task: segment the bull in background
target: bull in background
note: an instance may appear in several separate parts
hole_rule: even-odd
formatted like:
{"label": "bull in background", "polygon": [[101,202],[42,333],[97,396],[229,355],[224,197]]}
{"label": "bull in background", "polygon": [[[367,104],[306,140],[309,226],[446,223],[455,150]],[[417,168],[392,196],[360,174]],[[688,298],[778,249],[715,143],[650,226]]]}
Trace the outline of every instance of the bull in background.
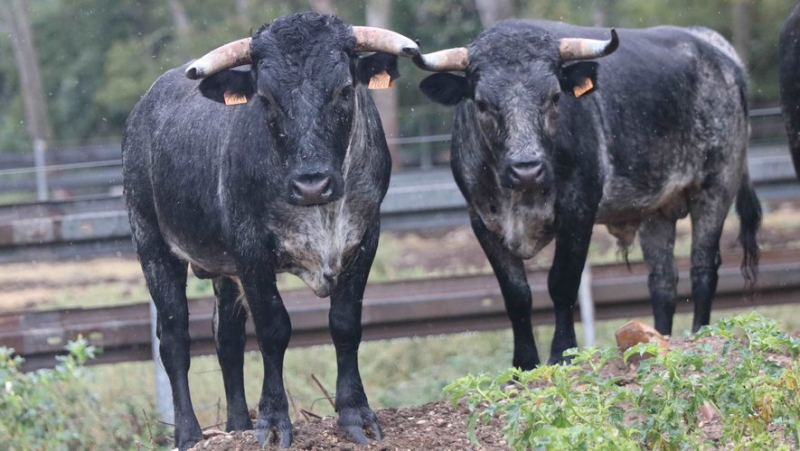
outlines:
{"label": "bull in background", "polygon": [[780,89],[781,102],[788,138],[790,151],[796,174],[800,179],[800,4],[798,4],[790,14],[782,28],[779,41]]}
{"label": "bull in background", "polygon": [[[164,73],[136,105],[127,120],[123,138],[124,191],[136,250],[157,311],[161,357],[173,390],[176,445],[184,451],[203,437],[191,403],[187,375],[190,364],[187,301],[185,292],[188,266],[200,277],[212,278],[216,299],[214,330],[226,394],[228,430],[253,429],[244,394],[243,369],[246,318],[252,315],[263,360],[264,378],[255,433],[263,443],[274,430],[284,448],[292,443],[292,430],[282,376],[284,354],[291,335],[291,322],[276,286],[276,273],[287,272],[300,276],[319,297],[331,296],[329,323],[338,362],[335,406],[339,414],[338,424],[357,442],[366,443],[365,427],[379,440],[382,432],[365,394],[356,360],[361,337],[362,296],[379,239],[379,207],[389,185],[390,158],[378,112],[366,90],[372,76],[381,77],[384,85],[397,75],[397,57],[419,53],[414,41],[387,30],[351,26],[332,16],[304,13],[282,17],[258,29],[251,37],[225,45],[194,62]],[[361,52],[378,52],[360,59]]]}
{"label": "bull in background", "polygon": [[[573,312],[594,223],[605,224],[624,249],[631,245],[638,230],[649,275],[648,281],[657,331],[670,335],[676,303],[677,272],[673,255],[677,219],[692,215],[691,276],[694,313],[693,331],[708,323],[717,284],[722,226],[734,198],[740,219],[740,240],[744,249],[743,276],[754,283],[759,255],[756,238],[762,212],[748,175],[746,156],[748,129],[745,70],[732,47],[719,34],[704,28],[661,27],[619,31],[589,28],[548,21],[507,20],[487,30],[468,46],[415,57],[417,65],[432,72],[463,71],[464,75],[437,73],[424,79],[419,88],[435,102],[456,107],[451,149],[454,177],[469,206],[472,227],[498,279],[514,334],[513,365],[527,370],[540,363],[531,328],[531,295],[522,261],[536,255],[548,243],[555,239],[555,253],[547,284],[555,308],[556,324],[549,363],[562,362],[564,351],[576,346]],[[603,61],[577,61],[599,58]]]}

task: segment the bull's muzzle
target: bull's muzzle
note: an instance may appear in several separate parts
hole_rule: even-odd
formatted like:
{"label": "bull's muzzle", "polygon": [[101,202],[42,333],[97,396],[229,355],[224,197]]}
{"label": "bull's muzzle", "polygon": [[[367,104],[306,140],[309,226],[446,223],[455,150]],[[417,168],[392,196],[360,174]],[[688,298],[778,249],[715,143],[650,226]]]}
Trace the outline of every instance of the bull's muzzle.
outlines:
{"label": "bull's muzzle", "polygon": [[320,172],[296,174],[295,176],[289,178],[288,194],[290,203],[297,205],[308,206],[325,204],[339,199],[342,195],[342,181],[337,177],[331,174]]}
{"label": "bull's muzzle", "polygon": [[544,184],[546,180],[546,173],[545,166],[540,158],[527,160],[512,162],[506,168],[502,177],[504,187],[516,190],[524,191]]}

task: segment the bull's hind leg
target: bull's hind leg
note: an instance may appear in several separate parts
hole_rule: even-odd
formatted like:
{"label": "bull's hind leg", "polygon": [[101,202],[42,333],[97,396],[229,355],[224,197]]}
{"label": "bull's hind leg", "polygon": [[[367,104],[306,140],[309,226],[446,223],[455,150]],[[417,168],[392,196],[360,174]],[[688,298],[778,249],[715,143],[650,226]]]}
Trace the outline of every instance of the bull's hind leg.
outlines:
{"label": "bull's hind leg", "polygon": [[361,317],[363,296],[369,273],[377,249],[380,225],[376,224],[368,229],[349,268],[342,274],[331,296],[331,305],[329,313],[329,326],[337,357],[337,374],[335,407],[339,414],[338,425],[356,442],[362,444],[368,443],[364,430],[371,430],[377,440],[382,439],[382,432],[376,414],[370,409],[361,378],[358,366],[358,352],[362,334]]}
{"label": "bull's hind leg", "polygon": [[172,254],[168,246],[164,241],[154,219],[148,220],[132,207],[130,214],[133,239],[148,287],[158,314],[158,335],[160,339],[160,353],[162,362],[169,378],[172,390],[175,419],[175,443],[181,451],[187,449],[203,439],[201,429],[194,413],[189,391],[188,374],[190,365],[188,321],[189,317],[185,289],[187,277],[187,265]]}
{"label": "bull's hind leg", "polygon": [[721,263],[720,248],[720,240],[724,222],[731,204],[733,196],[723,192],[719,189],[709,189],[702,192],[692,201],[690,208],[692,227],[691,266],[692,299],[694,303],[694,315],[692,331],[696,332],[700,327],[709,324],[712,302],[716,292],[718,279],[718,269]]}
{"label": "bull's hind leg", "polygon": [[678,275],[674,262],[674,247],[676,228],[676,221],[661,215],[655,215],[645,220],[640,226],[640,240],[645,262],[648,269],[648,284],[655,322],[655,328],[660,334],[670,335],[672,331],[672,325],[676,304]]}
{"label": "bull's hind leg", "polygon": [[532,296],[527,280],[525,268],[522,259],[511,254],[496,235],[487,230],[481,219],[473,214],[471,221],[473,230],[487,257],[492,267],[501,289],[505,304],[507,314],[512,326],[514,341],[513,358],[512,365],[525,371],[532,369],[540,363],[531,324],[532,304]]}
{"label": "bull's hind leg", "polygon": [[240,295],[239,288],[235,282],[227,277],[216,277],[214,281],[214,290],[216,297],[214,324],[214,330],[218,360],[222,371],[227,403],[227,431],[252,429],[253,425],[249,415],[245,396],[243,370],[246,339],[245,326],[248,315],[245,306],[238,301]]}

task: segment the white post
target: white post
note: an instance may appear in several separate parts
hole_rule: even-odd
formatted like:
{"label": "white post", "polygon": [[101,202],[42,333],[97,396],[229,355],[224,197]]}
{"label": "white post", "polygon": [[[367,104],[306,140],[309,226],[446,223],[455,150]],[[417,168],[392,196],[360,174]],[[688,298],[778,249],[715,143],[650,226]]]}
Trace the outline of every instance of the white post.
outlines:
{"label": "white post", "polygon": [[155,373],[155,387],[156,405],[159,411],[161,419],[164,423],[174,424],[174,411],[172,401],[172,394],[169,379],[163,366],[160,356],[160,341],[157,335],[157,312],[154,303],[150,302],[151,329],[152,349],[152,355]]}
{"label": "white post", "polygon": [[591,266],[587,258],[581,277],[581,280],[578,294],[582,326],[584,331],[584,346],[594,346],[596,337],[595,334],[595,326],[594,309],[591,285],[592,285]]}
{"label": "white post", "polygon": [[34,139],[34,154],[37,194],[37,198],[39,202],[47,201],[49,197],[45,159],[45,153],[47,145],[45,140],[36,138],[38,139]]}

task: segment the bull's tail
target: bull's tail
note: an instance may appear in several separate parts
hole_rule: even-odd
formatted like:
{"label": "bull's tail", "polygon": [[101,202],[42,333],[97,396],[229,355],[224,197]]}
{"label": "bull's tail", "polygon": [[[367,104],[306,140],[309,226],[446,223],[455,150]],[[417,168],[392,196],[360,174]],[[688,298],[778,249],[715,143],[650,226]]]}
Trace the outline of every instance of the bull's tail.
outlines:
{"label": "bull's tail", "polygon": [[746,283],[746,288],[751,291],[754,287],[757,279],[759,259],[760,253],[756,236],[761,224],[762,216],[762,211],[760,202],[755,192],[748,173],[745,172],[737,195],[735,207],[737,214],[740,219],[740,230],[738,239],[743,249],[743,257],[741,265],[741,271]]}

